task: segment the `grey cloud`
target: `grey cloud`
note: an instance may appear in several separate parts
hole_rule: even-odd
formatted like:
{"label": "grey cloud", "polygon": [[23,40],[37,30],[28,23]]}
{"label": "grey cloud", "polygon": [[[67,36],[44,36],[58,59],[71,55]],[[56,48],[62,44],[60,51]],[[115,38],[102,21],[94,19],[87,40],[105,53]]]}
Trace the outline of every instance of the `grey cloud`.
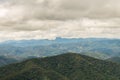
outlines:
{"label": "grey cloud", "polygon": [[[41,20],[42,21],[38,20],[39,21],[35,20],[30,21],[17,25],[19,24],[14,25],[10,28],[7,28],[11,26],[9,26],[3,30],[5,32],[4,34],[8,31],[6,30],[5,29],[12,29],[12,31],[8,30],[9,34],[9,36],[13,36],[13,38],[18,39],[28,39],[32,38],[37,39],[35,38],[40,39],[46,38],[49,39],[54,39],[54,38],[59,36],[60,37],[76,37],[74,38],[81,37],[85,38],[88,37],[98,37],[115,38],[119,38],[120,33],[119,35],[120,28],[118,23],[114,22],[111,22],[115,20],[102,20],[96,19],[98,20],[94,19],[81,19],[79,20],[72,20],[62,21],[58,21],[52,20],[54,21],[48,20],[43,20],[45,21]],[[19,35],[20,36],[15,36],[15,35]],[[2,36],[5,37],[5,36],[6,35]],[[6,36],[8,36],[7,34]]]}
{"label": "grey cloud", "polygon": [[119,0],[117,0],[113,1],[115,0],[9,0],[9,1],[11,4],[11,6],[15,5],[17,6],[19,5],[24,7],[22,8],[26,8],[25,14],[26,13],[25,17],[28,18],[32,17],[30,18],[46,19],[58,19],[62,20],[63,18],[63,20],[70,19],[78,19],[82,17],[99,18],[103,18],[116,17],[120,17],[120,9],[119,11],[120,5],[119,6],[120,2]]}
{"label": "grey cloud", "polygon": [[[81,37],[85,38],[86,37],[97,37],[116,38],[120,38],[120,12],[119,7],[120,9],[120,1],[118,0],[7,0],[3,2],[0,2],[0,10],[6,10],[6,12],[0,11],[1,12],[0,15],[0,39],[4,40],[15,39],[13,40],[30,39],[45,39],[45,38],[49,39],[53,39],[56,37]],[[9,34],[10,35],[5,35],[5,34]],[[4,15],[3,15],[4,13],[6,14]]]}
{"label": "grey cloud", "polygon": [[[47,4],[47,9],[39,10],[41,11],[37,13],[39,13],[43,12],[45,15],[40,14],[43,16],[45,16],[45,19],[79,19],[80,17],[84,17],[99,18],[107,18],[112,17],[110,18],[116,17],[120,17],[120,9],[119,11],[120,6],[119,5],[120,1],[118,0],[116,0],[116,2],[113,0],[70,0],[72,1],[68,0],[62,0],[58,3],[54,4],[52,4],[52,0],[51,2],[50,0],[46,3],[45,4]],[[52,7],[48,6],[50,3],[51,3]],[[53,0],[54,3],[55,0]],[[49,3],[48,5],[47,3]],[[60,6],[57,6],[58,5]],[[58,8],[55,8],[56,7]],[[49,12],[46,12],[47,11]],[[41,19],[41,16],[40,17]]]}

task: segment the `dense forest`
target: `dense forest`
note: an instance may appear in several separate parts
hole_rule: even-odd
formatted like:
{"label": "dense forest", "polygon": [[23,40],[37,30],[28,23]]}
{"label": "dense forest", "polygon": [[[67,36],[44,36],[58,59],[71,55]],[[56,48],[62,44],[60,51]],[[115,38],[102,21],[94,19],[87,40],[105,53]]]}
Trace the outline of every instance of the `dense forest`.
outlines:
{"label": "dense forest", "polygon": [[36,58],[28,60],[18,63],[8,65],[0,68],[0,80],[120,80],[120,64],[115,63],[106,61],[100,60],[90,57],[83,55],[72,53],[68,53],[60,55],[56,56],[43,58]]}

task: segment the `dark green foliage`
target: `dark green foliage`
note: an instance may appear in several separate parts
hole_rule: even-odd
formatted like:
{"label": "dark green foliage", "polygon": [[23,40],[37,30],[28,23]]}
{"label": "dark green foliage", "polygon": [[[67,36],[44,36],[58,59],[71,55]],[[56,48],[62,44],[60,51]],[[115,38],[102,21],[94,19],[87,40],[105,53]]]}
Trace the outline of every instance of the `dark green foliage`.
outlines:
{"label": "dark green foliage", "polygon": [[109,62],[101,60],[95,59],[91,57],[86,56],[72,53],[69,53],[65,54],[56,56],[43,58],[35,59],[28,60],[20,63],[14,64],[13,64],[0,68],[0,80],[120,80],[120,65],[116,63]]}

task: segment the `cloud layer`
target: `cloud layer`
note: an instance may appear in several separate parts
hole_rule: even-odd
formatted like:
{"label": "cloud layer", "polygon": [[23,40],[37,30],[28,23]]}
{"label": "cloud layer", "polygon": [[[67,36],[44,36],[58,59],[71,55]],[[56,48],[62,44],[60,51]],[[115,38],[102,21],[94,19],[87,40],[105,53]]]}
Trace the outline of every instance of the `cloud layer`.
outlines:
{"label": "cloud layer", "polygon": [[64,37],[75,38],[84,37],[82,38],[91,37],[95,37],[114,38],[120,38],[120,8],[120,1],[118,0],[0,0],[0,41],[8,40],[12,40],[31,39],[53,39],[56,37]]}

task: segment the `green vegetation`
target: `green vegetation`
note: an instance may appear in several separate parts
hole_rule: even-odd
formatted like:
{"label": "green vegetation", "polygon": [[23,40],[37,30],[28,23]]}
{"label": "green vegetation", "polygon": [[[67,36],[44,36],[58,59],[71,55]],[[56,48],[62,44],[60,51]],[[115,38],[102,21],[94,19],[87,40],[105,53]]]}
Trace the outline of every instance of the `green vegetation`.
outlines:
{"label": "green vegetation", "polygon": [[91,57],[86,56],[72,53],[66,53],[68,54],[64,54],[56,56],[51,57],[41,58],[33,59],[22,62],[21,63],[11,64],[7,66],[0,68],[0,80],[120,80],[120,65],[116,63],[109,62],[101,60],[95,59]]}

